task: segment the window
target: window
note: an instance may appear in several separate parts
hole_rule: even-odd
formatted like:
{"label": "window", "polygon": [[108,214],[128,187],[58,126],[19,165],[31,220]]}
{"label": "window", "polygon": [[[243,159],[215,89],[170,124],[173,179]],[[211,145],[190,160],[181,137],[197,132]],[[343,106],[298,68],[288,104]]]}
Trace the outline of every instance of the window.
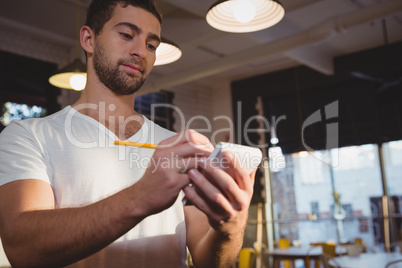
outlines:
{"label": "window", "polygon": [[319,153],[314,153],[310,154],[306,152],[300,152],[300,153],[292,155],[294,165],[295,173],[300,176],[300,180],[303,184],[310,185],[314,185],[319,184],[324,182],[325,173],[329,172],[324,163],[324,161]]}
{"label": "window", "polygon": [[14,119],[23,119],[31,117],[40,117],[46,114],[51,114],[60,110],[60,108],[57,100],[60,93],[60,89],[53,87],[49,84],[48,79],[57,69],[57,64],[47,62],[3,51],[0,51],[0,82],[0,131]]}
{"label": "window", "polygon": [[172,103],[173,95],[172,93],[164,91],[156,93],[153,93],[141,96],[135,98],[135,102],[134,107],[135,111],[147,117],[154,122],[159,125],[172,131],[173,126],[173,122],[172,109],[168,106]]}
{"label": "window", "polygon": [[[349,241],[357,237],[363,238],[369,246],[381,246],[381,236],[378,232],[379,222],[374,219],[378,216],[378,200],[383,195],[378,150],[377,145],[370,145],[353,146],[334,149],[327,151],[303,152],[285,155],[286,163],[285,169],[272,173],[272,184],[274,208],[274,221],[276,228],[276,237],[286,237],[293,240],[299,240],[306,246],[311,242],[333,240]],[[395,187],[394,194],[402,194],[402,187],[397,184],[398,179],[402,173],[402,166],[397,159],[390,167],[390,186]],[[387,154],[394,159],[402,154],[402,143],[387,144]],[[339,201],[342,208],[342,228],[337,227],[337,223],[334,216],[336,202],[333,194],[339,194]]]}
{"label": "window", "polygon": [[29,118],[37,118],[45,116],[47,112],[46,109],[43,108],[39,106],[33,105],[35,106],[29,106],[25,104],[19,104],[11,102],[7,102],[3,105],[2,110],[2,112],[0,117],[0,121],[3,126],[4,127],[8,125],[11,121],[16,119],[19,120]]}

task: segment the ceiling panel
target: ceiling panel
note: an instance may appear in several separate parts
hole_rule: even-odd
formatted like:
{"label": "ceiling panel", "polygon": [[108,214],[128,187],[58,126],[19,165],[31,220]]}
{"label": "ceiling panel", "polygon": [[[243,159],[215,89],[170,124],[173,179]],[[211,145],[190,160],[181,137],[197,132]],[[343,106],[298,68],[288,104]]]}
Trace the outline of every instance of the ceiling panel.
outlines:
{"label": "ceiling panel", "polygon": [[[213,68],[228,57],[234,59],[241,54],[253,53],[258,47],[265,46],[270,47],[272,42],[296,35],[310,27],[316,26],[331,18],[341,17],[346,13],[362,10],[371,5],[398,2],[397,0],[282,0],[287,12],[284,19],[277,25],[268,29],[248,34],[237,34],[221,32],[210,27],[204,17],[214,0],[156,0],[164,15],[163,36],[178,44],[183,50],[183,56],[178,62],[165,66],[158,66],[154,68],[156,79],[162,79],[167,80],[173,74],[199,72],[201,64]],[[326,65],[331,64],[333,57],[358,51],[384,44],[383,30],[381,18],[373,14],[373,19],[369,19],[363,24],[333,35],[319,42],[304,44],[299,47],[295,44],[288,44],[291,49],[271,54],[263,54],[249,60],[245,59],[239,63],[193,80],[186,81],[186,83],[210,83],[213,87],[213,80],[223,78],[234,79],[257,75],[263,72],[271,72],[299,64],[314,68],[318,65]],[[0,0],[0,28],[17,34],[25,25],[29,31],[21,32],[22,35],[31,34],[33,38],[52,37],[56,40],[68,40],[73,50],[77,27],[75,23],[76,13],[76,0],[37,0],[33,1],[19,0]],[[393,14],[385,17],[389,42],[394,42],[402,40],[402,7]],[[81,0],[81,23],[85,20],[85,11],[91,0]]]}

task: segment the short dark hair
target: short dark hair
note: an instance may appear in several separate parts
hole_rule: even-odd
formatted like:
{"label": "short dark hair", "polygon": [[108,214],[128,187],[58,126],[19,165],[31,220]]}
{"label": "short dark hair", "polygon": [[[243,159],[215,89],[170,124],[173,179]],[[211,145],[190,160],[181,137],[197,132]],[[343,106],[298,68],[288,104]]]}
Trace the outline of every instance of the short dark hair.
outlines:
{"label": "short dark hair", "polygon": [[153,0],[93,0],[88,9],[86,21],[85,25],[89,27],[94,31],[95,35],[98,35],[101,31],[105,23],[111,19],[113,12],[115,7],[119,4],[123,7],[126,7],[130,5],[137,7],[142,8],[151,13],[158,19],[162,25],[162,16],[160,12],[157,8]]}

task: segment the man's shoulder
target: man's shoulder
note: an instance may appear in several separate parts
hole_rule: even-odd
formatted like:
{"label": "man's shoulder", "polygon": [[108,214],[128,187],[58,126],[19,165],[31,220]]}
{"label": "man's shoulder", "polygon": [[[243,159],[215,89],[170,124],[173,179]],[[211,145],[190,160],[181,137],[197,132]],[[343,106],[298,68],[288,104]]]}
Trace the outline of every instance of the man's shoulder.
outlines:
{"label": "man's shoulder", "polygon": [[69,109],[68,108],[64,108],[64,109],[50,115],[40,118],[29,118],[21,120],[15,120],[11,121],[9,125],[2,131],[2,135],[3,134],[15,133],[18,134],[25,131],[28,132],[32,132],[47,128],[56,122],[61,122],[60,118],[65,117]]}

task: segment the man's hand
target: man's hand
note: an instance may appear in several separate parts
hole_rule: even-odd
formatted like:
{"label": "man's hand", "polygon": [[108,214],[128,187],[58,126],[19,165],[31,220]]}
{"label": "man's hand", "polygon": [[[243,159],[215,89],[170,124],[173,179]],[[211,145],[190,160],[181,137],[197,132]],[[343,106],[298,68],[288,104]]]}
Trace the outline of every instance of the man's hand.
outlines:
{"label": "man's hand", "polygon": [[159,143],[157,148],[150,161],[150,164],[142,178],[135,184],[136,190],[136,194],[138,194],[147,200],[146,205],[143,209],[145,214],[152,214],[157,213],[173,205],[180,191],[191,182],[187,172],[198,167],[201,159],[208,157],[213,150],[213,146],[206,137],[199,133],[192,130],[187,130],[171,137]]}
{"label": "man's hand", "polygon": [[255,173],[249,174],[246,170],[241,168],[239,163],[232,153],[226,151],[222,156],[228,160],[226,166],[223,170],[217,167],[209,160],[204,161],[199,166],[199,170],[193,169],[188,172],[191,181],[195,187],[185,186],[184,191],[187,198],[192,204],[206,215],[206,217],[197,212],[195,208],[186,208],[186,220],[188,241],[188,245],[194,261],[197,267],[226,267],[234,262],[241,247],[243,241],[243,237],[248,215],[248,211],[252,196]]}
{"label": "man's hand", "polygon": [[213,228],[218,231],[225,234],[230,234],[238,224],[242,229],[246,221],[248,210],[252,196],[255,171],[251,175],[244,169],[240,168],[238,161],[231,152],[226,152],[223,157],[229,160],[227,167],[223,170],[217,167],[209,160],[202,161],[200,165],[200,170],[193,169],[188,172],[191,182],[197,187],[191,187],[187,186],[184,190],[187,197],[193,204],[207,215],[210,223]]}

